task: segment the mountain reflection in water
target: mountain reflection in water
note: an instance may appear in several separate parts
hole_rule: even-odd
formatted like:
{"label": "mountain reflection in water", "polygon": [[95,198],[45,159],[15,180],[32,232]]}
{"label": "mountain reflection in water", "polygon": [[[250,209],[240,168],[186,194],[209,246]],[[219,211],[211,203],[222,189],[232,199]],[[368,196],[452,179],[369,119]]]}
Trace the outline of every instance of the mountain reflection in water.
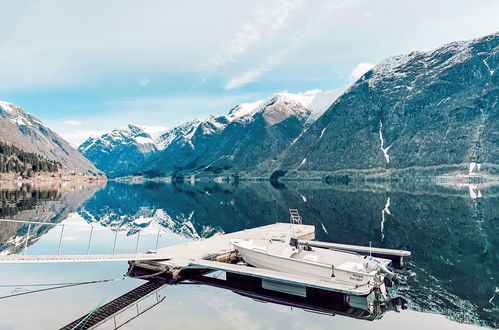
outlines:
{"label": "mountain reflection in water", "polygon": [[[409,261],[411,272],[406,285],[396,288],[396,294],[404,298],[410,310],[442,314],[458,322],[491,327],[499,327],[499,298],[493,295],[499,283],[499,253],[495,252],[499,244],[498,208],[499,196],[497,187],[480,188],[475,186],[471,189],[456,189],[437,186],[392,186],[382,185],[360,186],[313,183],[288,183],[276,186],[266,183],[252,183],[226,184],[202,183],[194,185],[151,182],[140,184],[110,182],[104,187],[94,186],[66,191],[41,191],[22,193],[18,190],[0,190],[2,217],[49,222],[61,222],[72,212],[77,212],[86,222],[105,227],[126,229],[130,236],[145,228],[154,229],[164,228],[179,235],[192,239],[241,230],[280,221],[288,222],[288,208],[298,208],[306,224],[316,225],[316,240],[353,244],[405,249],[413,252]],[[3,253],[20,253],[23,248],[22,238],[27,232],[26,225],[0,223],[0,247]],[[28,246],[39,240],[53,227],[39,226],[33,230]]]}

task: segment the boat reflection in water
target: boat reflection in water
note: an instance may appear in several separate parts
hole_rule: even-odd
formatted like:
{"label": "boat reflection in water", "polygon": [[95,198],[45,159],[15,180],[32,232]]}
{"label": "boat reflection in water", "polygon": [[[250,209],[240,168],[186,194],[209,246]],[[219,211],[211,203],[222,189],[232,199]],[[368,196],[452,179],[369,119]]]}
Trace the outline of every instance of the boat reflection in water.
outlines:
{"label": "boat reflection in water", "polygon": [[[251,276],[228,272],[217,271],[209,273],[191,272],[187,278],[175,284],[180,285],[205,285],[227,290],[262,303],[272,303],[302,309],[306,311],[334,316],[338,315],[371,321],[381,318],[385,312],[390,311],[398,312],[406,308],[406,302],[402,297],[377,299],[374,294],[367,296],[352,296],[338,292],[324,290],[312,287],[292,285]],[[131,268],[127,274],[132,277],[138,277],[151,276],[150,271],[139,268]],[[147,278],[151,281],[162,283],[172,283],[170,278],[159,275]]]}

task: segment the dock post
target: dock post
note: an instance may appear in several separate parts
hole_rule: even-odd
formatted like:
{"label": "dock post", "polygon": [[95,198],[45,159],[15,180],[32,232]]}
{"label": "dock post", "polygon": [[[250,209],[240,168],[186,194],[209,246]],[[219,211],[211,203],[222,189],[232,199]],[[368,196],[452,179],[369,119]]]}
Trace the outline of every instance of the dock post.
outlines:
{"label": "dock post", "polygon": [[137,253],[138,249],[139,242],[140,236],[141,231],[138,232],[137,240],[136,244],[135,253]]}
{"label": "dock post", "polygon": [[91,229],[89,239],[87,250],[87,256],[89,253],[91,242],[93,232],[94,226],[91,226]]}
{"label": "dock post", "polygon": [[160,234],[160,229],[158,229],[157,239],[156,240],[156,245],[155,250],[157,253],[159,240]]}
{"label": "dock post", "polygon": [[65,225],[63,224],[62,226],[60,238],[59,242],[58,251],[58,255],[60,255],[62,243],[62,241],[64,230]]}
{"label": "dock post", "polygon": [[23,255],[25,255],[27,250],[28,245],[29,235],[31,227],[31,221],[28,226],[28,230],[27,231],[25,245],[23,253]]}
{"label": "dock post", "polygon": [[115,231],[115,236],[113,246],[113,251],[112,253],[114,256],[115,252],[116,242],[117,240],[118,230]]}

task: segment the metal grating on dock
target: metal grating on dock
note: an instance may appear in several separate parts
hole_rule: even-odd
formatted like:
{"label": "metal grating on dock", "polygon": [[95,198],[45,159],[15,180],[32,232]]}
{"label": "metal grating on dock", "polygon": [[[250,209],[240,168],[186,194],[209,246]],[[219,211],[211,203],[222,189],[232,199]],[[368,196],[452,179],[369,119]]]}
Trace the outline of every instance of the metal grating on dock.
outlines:
{"label": "metal grating on dock", "polygon": [[125,310],[164,287],[166,284],[149,281],[104,305],[99,308],[83,322],[87,315],[85,315],[61,328],[61,330],[84,329],[91,329],[109,320],[114,316]]}

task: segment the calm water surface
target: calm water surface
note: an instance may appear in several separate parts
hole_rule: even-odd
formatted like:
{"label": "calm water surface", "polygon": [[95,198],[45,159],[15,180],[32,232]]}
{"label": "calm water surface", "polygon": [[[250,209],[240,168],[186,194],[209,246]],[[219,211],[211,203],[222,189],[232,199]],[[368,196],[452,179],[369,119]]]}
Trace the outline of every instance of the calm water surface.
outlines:
{"label": "calm water surface", "polygon": [[[125,329],[181,328],[188,329],[323,329],[327,328],[384,329],[453,329],[477,327],[499,328],[499,293],[494,293],[499,285],[499,189],[493,187],[389,186],[366,186],[311,184],[290,184],[275,186],[265,183],[173,185],[160,183],[132,184],[111,182],[103,186],[34,188],[28,186],[0,188],[0,218],[45,222],[51,225],[8,222],[0,222],[0,254],[81,254],[141,252],[200,238],[288,220],[288,208],[299,208],[306,224],[316,225],[316,240],[384,247],[410,250],[413,254],[409,261],[410,272],[406,286],[400,286],[390,293],[407,300],[407,309],[400,312],[388,311],[379,320],[367,321],[340,316],[327,316],[274,304],[257,302],[225,290],[204,286],[168,286],[160,291],[163,302],[125,325]],[[114,298],[144,283],[140,280],[126,279],[109,282],[78,286],[0,299],[0,329],[52,329],[60,327],[89,312],[100,302]],[[39,288],[19,285],[83,281],[121,278],[127,271],[127,263],[109,263],[0,265],[0,297]],[[156,298],[151,296],[139,305],[142,310],[153,304]],[[124,322],[134,314],[129,310],[117,318],[118,323]],[[114,328],[109,322],[101,328]]]}

